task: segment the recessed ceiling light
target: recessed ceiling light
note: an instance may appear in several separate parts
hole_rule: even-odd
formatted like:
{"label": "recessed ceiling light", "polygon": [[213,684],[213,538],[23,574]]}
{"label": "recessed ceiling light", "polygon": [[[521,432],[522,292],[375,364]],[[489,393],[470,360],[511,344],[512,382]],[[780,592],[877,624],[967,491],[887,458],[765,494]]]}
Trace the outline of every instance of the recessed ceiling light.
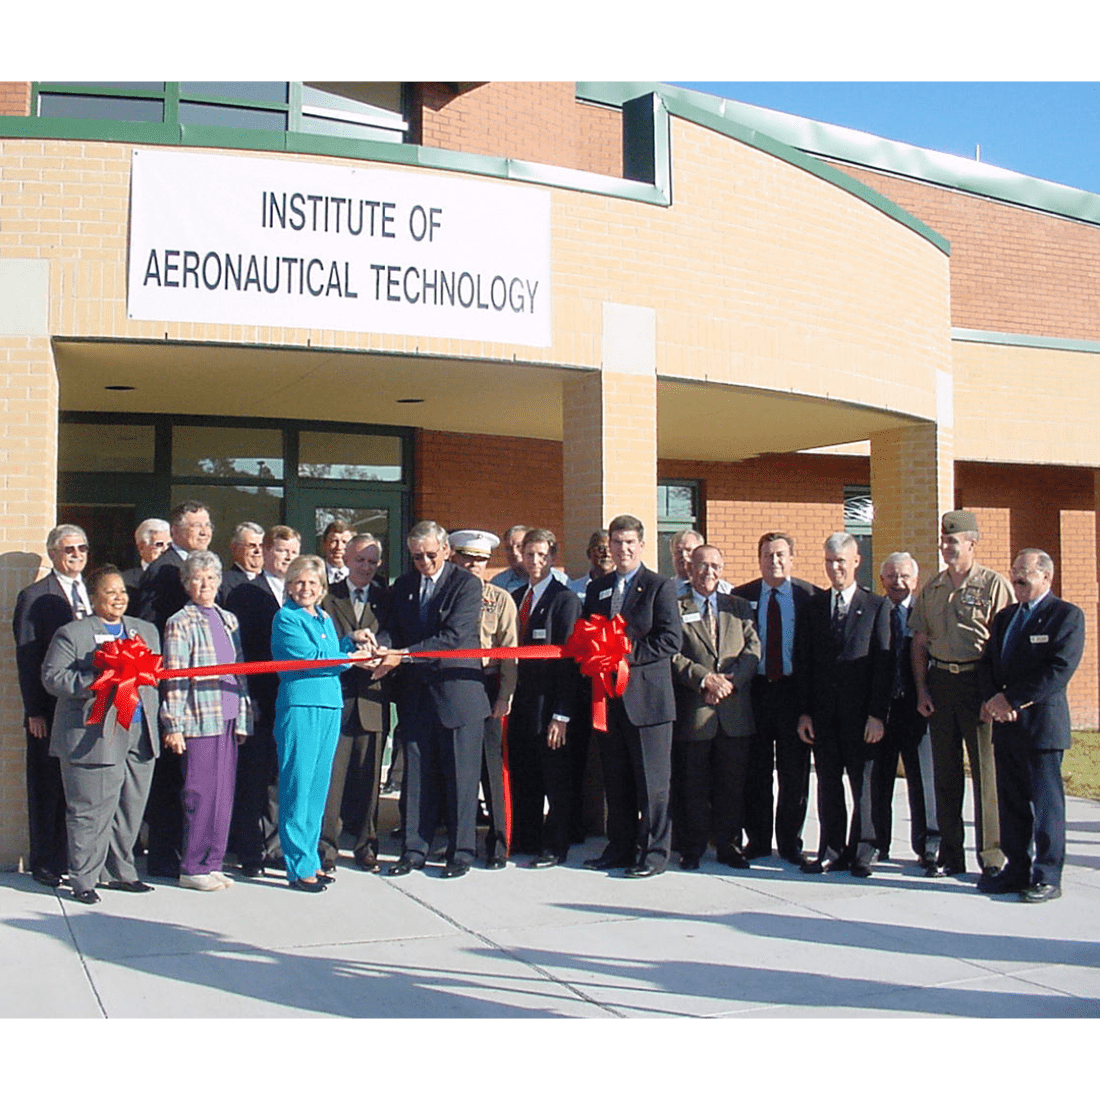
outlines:
{"label": "recessed ceiling light", "polygon": [[132,391],[136,387],[128,385],[108,385],[103,388],[112,391]]}
{"label": "recessed ceiling light", "polygon": [[423,403],[424,399],[420,398],[405,398],[403,399],[397,399],[397,403],[410,404]]}

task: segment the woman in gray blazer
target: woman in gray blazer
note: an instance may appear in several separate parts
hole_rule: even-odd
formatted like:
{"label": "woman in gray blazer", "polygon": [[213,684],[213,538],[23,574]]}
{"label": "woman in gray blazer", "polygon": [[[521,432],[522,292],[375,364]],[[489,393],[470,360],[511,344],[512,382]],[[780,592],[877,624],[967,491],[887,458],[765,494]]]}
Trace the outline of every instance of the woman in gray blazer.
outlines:
{"label": "woman in gray blazer", "polygon": [[101,723],[87,723],[94,701],[91,686],[98,674],[92,662],[96,649],[111,640],[138,637],[154,652],[160,653],[159,636],[151,623],[124,615],[129,601],[121,572],[112,564],[95,569],[86,579],[93,613],[63,626],[54,635],[42,668],[42,685],[58,699],[51,731],[50,754],[59,758],[67,806],[66,817],[69,851],[69,881],[75,901],[91,905],[101,900],[95,889],[107,872],[106,888],[135,893],[147,892],[153,888],[139,880],[132,852],[146,803],[159,744],[157,729],[158,691],[155,686],[139,687],[139,706],[128,730],[119,723],[113,697]]}

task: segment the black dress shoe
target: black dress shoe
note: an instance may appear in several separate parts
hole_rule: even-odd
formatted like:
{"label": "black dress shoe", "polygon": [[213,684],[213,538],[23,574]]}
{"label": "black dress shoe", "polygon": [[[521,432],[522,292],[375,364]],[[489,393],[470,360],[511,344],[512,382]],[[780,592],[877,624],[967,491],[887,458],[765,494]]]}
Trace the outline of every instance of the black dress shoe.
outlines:
{"label": "black dress shoe", "polygon": [[1002,872],[998,874],[981,875],[976,887],[980,892],[990,895],[1019,894],[1028,890],[1029,884],[1027,880],[1022,880],[1018,876]]}
{"label": "black dress shoe", "polygon": [[928,873],[938,868],[935,857],[930,855],[926,855],[918,858],[918,865],[922,871],[924,871],[926,877],[937,877],[936,875]]}
{"label": "black dress shoe", "polygon": [[[772,850],[769,846],[750,844],[743,849],[743,856],[748,860],[768,858],[772,855]],[[788,858],[786,855],[781,858]],[[794,860],[789,861],[794,862]]]}
{"label": "black dress shoe", "polygon": [[819,859],[804,862],[799,868],[803,873],[812,874],[832,873],[849,870],[851,866],[851,862],[843,857],[823,860]]}
{"label": "black dress shoe", "polygon": [[336,864],[335,860],[325,858],[321,860],[321,870],[325,873],[329,873],[336,870]]}
{"label": "black dress shoe", "polygon": [[732,850],[719,852],[716,857],[718,862],[726,866],[736,869],[751,869],[751,865],[748,859],[741,853],[734,849]]}
{"label": "black dress shoe", "polygon": [[1025,889],[1021,893],[1021,900],[1030,903],[1041,903],[1061,897],[1062,893],[1060,887],[1047,883],[1038,883]]}
{"label": "black dress shoe", "polygon": [[332,884],[336,881],[334,876],[320,872],[315,875],[316,880],[326,886]]}
{"label": "black dress shoe", "polygon": [[131,893],[140,893],[151,892],[155,887],[139,880],[126,881],[125,879],[106,882],[106,889]]}
{"label": "black dress shoe", "polygon": [[647,863],[640,863],[626,868],[625,873],[625,877],[635,879],[652,877],[661,874],[664,869]]}
{"label": "black dress shoe", "polygon": [[44,886],[52,889],[58,887],[61,883],[61,877],[53,872],[45,868],[37,868],[32,871],[32,876],[33,880]]}
{"label": "black dress shoe", "polygon": [[700,860],[698,856],[682,855],[679,862],[680,868],[684,870],[698,870],[700,866]]}
{"label": "black dress shoe", "polygon": [[[780,859],[797,867],[801,867],[808,859],[801,850],[787,849],[781,849],[779,852]],[[746,858],[753,858],[746,850],[744,854]]]}
{"label": "black dress shoe", "polygon": [[241,865],[240,874],[247,878],[256,878],[264,876],[265,871],[262,865],[258,864]]}
{"label": "black dress shoe", "polygon": [[464,876],[470,869],[470,864],[465,862],[450,861],[446,863],[441,873],[441,878],[456,878]]}
{"label": "black dress shoe", "polygon": [[928,877],[936,877],[957,876],[965,873],[965,867],[963,864],[947,863],[941,863],[937,865],[937,875]]}
{"label": "black dress shoe", "polygon": [[380,866],[376,858],[372,852],[354,856],[356,866],[361,870],[368,873],[378,873],[380,870]]}
{"label": "black dress shoe", "polygon": [[851,875],[858,878],[868,878],[872,876],[872,870],[870,865],[865,863],[855,862],[851,867]]}
{"label": "black dress shoe", "polygon": [[390,866],[387,870],[387,875],[391,877],[397,877],[406,875],[410,873],[414,870],[422,869],[423,864],[413,860],[403,855],[398,861]]}
{"label": "black dress shoe", "polygon": [[551,852],[543,852],[534,858],[528,866],[532,868],[543,868],[557,866],[564,862],[564,860]]}
{"label": "black dress shoe", "polygon": [[99,894],[93,889],[79,891],[73,890],[72,899],[77,902],[86,905],[98,904],[101,900]]}
{"label": "black dress shoe", "polygon": [[608,870],[626,868],[633,866],[632,862],[628,859],[617,858],[612,856],[601,855],[601,856],[587,859],[583,861],[583,866],[588,869],[603,871]]}
{"label": "black dress shoe", "polygon": [[506,856],[494,855],[486,859],[486,869],[491,870],[497,870],[506,868],[507,864]]}
{"label": "black dress shoe", "polygon": [[291,888],[300,891],[315,894],[325,891],[327,885],[319,880],[312,882],[302,879],[290,880],[288,884]]}

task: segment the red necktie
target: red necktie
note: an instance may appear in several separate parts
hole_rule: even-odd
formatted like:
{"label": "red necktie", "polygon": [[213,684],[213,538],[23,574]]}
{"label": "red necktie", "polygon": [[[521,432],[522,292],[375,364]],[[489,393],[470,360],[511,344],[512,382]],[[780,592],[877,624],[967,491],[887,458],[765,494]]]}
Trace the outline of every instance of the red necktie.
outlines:
{"label": "red necktie", "polygon": [[519,634],[521,642],[526,638],[529,617],[532,605],[533,587],[529,586],[519,611]]}

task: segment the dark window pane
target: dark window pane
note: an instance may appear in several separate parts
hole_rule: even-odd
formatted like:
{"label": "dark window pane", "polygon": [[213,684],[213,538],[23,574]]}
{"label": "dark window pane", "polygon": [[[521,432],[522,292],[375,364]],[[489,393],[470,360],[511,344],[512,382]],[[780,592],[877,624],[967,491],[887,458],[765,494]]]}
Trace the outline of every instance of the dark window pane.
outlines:
{"label": "dark window pane", "polygon": [[276,132],[286,130],[286,116],[285,112],[259,110],[250,108],[239,108],[187,102],[181,102],[179,109],[179,120],[181,124],[201,125],[263,130]]}
{"label": "dark window pane", "polygon": [[201,98],[207,97],[226,98],[249,101],[288,103],[288,85],[284,82],[257,82],[186,81],[179,84],[181,96]]}
{"label": "dark window pane", "polygon": [[163,122],[163,104],[161,100],[55,94],[51,93],[40,93],[38,103],[39,118],[77,118],[142,122]]}
{"label": "dark window pane", "polygon": [[205,486],[172,485],[172,507],[186,499],[196,499],[207,506],[215,530],[209,547],[222,557],[225,570],[233,563],[229,550],[229,542],[237,525],[244,521],[256,522],[266,529],[281,522],[283,497],[282,487],[229,485]]}
{"label": "dark window pane", "polygon": [[200,476],[233,479],[243,476],[279,480],[283,477],[282,434],[278,429],[258,429],[227,427],[174,426],[172,441],[172,472],[174,476]]}
{"label": "dark window pane", "polygon": [[158,92],[163,91],[164,82],[126,81],[115,81],[111,80],[99,81],[90,80],[81,82],[46,82],[51,89],[61,89],[94,86],[112,90],[117,89],[121,90],[152,91]]}
{"label": "dark window pane", "polygon": [[401,439],[396,436],[375,436],[346,433],[301,431],[299,435],[299,477],[395,482],[402,481],[402,452]]}
{"label": "dark window pane", "polygon": [[58,472],[101,473],[152,473],[154,469],[154,427],[150,425],[119,425],[64,423],[59,425],[58,452]]}

